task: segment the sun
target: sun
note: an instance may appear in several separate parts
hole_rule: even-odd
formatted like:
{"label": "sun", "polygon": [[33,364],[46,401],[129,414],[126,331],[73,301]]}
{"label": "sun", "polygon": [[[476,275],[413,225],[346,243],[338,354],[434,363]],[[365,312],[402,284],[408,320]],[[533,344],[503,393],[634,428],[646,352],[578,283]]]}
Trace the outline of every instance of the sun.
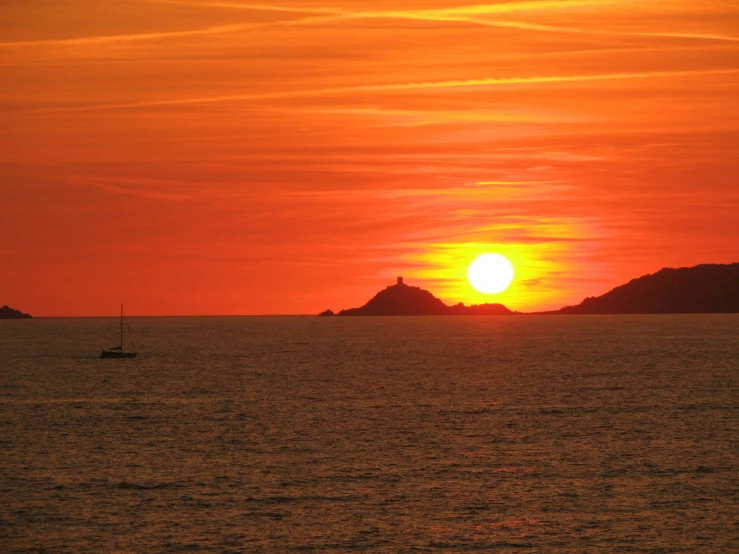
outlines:
{"label": "sun", "polygon": [[504,257],[498,254],[490,253],[485,253],[475,258],[468,267],[468,280],[472,287],[480,292],[489,294],[502,292],[509,286],[514,276],[514,270],[512,264]]}

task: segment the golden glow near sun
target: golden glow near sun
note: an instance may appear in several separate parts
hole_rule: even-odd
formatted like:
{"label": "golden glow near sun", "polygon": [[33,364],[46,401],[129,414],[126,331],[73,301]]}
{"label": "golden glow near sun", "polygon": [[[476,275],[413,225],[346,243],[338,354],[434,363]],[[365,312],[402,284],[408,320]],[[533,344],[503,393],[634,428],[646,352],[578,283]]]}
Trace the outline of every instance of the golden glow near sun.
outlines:
{"label": "golden glow near sun", "polygon": [[504,257],[498,254],[486,253],[475,258],[469,265],[467,274],[469,281],[473,288],[480,292],[489,294],[502,292],[509,286],[514,276],[514,270],[512,264]]}

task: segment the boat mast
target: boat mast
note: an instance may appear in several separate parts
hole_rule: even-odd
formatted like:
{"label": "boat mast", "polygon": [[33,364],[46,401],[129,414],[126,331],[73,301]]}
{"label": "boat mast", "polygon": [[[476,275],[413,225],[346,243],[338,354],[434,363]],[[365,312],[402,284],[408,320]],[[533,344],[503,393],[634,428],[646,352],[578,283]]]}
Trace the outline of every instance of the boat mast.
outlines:
{"label": "boat mast", "polygon": [[121,304],[121,310],[120,331],[120,344],[121,352],[123,352],[123,304]]}

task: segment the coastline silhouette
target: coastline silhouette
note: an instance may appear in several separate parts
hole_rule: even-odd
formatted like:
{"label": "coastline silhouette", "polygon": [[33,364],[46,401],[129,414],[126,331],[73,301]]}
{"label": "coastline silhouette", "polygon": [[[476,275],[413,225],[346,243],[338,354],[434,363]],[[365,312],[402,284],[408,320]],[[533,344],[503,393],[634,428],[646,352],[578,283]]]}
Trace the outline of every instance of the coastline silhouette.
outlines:
{"label": "coastline silhouette", "polygon": [[669,314],[692,313],[739,313],[739,263],[727,264],[704,264],[687,268],[664,268],[655,273],[642,276],[617,287],[598,297],[587,297],[579,304],[551,311],[526,313],[513,311],[501,304],[485,304],[466,306],[461,303],[449,306],[425,289],[405,284],[402,277],[398,277],[397,283],[382,290],[361,307],[344,309],[335,314],[331,309],[321,312],[318,316],[374,316],[441,315],[531,315],[606,314]]}
{"label": "coastline silhouette", "polygon": [[587,297],[579,304],[544,313],[559,314],[663,314],[694,313],[739,313],[739,263],[732,264],[703,264],[687,268],[664,268],[655,273],[642,276],[617,287],[598,297]]}
{"label": "coastline silhouette", "polygon": [[0,309],[0,319],[25,319],[32,318],[31,314],[24,313],[19,310],[14,309],[4,304]]}

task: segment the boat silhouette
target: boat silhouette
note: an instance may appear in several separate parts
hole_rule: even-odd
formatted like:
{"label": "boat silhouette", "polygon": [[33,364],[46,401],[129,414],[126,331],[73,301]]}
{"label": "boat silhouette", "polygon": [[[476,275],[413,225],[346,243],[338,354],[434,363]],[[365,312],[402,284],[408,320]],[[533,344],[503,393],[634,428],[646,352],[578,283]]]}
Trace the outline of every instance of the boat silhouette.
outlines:
{"label": "boat silhouette", "polygon": [[124,319],[123,304],[121,304],[120,329],[120,340],[119,345],[111,348],[102,350],[100,357],[105,359],[112,358],[118,359],[123,358],[135,358],[137,355],[130,330],[126,320],[126,326],[128,329],[128,334],[134,351],[124,351]]}

